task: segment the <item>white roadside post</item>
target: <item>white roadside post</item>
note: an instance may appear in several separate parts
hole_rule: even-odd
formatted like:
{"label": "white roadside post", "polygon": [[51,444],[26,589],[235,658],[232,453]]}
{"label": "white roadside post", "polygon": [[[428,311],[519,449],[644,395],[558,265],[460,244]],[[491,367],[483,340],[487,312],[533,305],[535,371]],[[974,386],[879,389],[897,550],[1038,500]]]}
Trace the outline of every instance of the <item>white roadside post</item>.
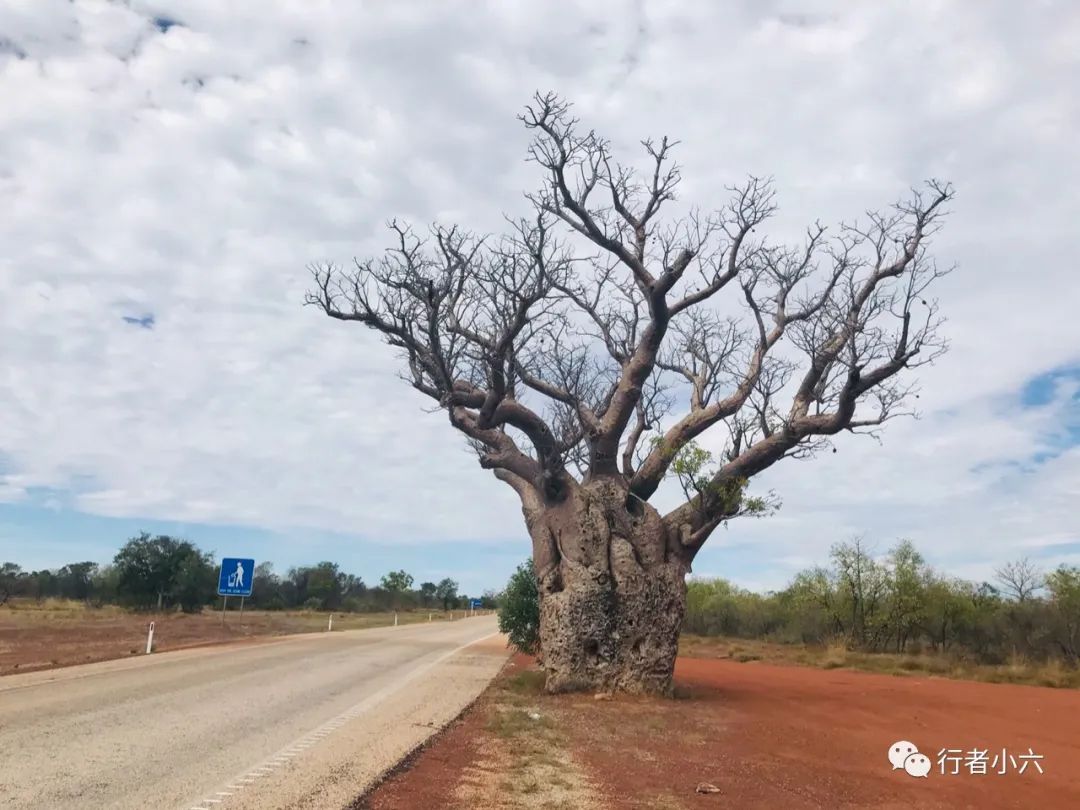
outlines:
{"label": "white roadside post", "polygon": [[333,616],[332,612],[329,616],[328,621],[328,632],[332,630]]}
{"label": "white roadside post", "polygon": [[149,624],[147,641],[145,653],[150,654],[152,650],[152,646],[155,626],[155,622],[151,621]]}
{"label": "white roadside post", "polygon": [[395,610],[394,617],[394,626],[397,627],[398,625],[398,614]]}
{"label": "white roadside post", "polygon": [[428,621],[431,622],[432,620],[432,613],[429,612],[429,616]]}

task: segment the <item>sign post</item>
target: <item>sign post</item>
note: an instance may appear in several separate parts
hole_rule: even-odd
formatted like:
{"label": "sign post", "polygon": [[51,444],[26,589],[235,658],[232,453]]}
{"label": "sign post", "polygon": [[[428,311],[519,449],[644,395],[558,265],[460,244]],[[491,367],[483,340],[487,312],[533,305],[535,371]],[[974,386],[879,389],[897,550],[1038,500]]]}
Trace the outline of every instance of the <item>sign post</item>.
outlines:
{"label": "sign post", "polygon": [[223,598],[222,624],[224,625],[227,606],[227,600],[229,596],[241,596],[241,619],[243,610],[244,598],[251,596],[255,564],[253,559],[243,558],[223,558],[219,573],[218,592]]}

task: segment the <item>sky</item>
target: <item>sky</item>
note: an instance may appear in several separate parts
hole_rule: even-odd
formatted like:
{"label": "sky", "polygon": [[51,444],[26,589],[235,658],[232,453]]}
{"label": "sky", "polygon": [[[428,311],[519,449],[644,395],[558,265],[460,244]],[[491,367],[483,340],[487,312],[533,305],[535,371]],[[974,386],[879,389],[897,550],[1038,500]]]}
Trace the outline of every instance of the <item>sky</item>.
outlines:
{"label": "sky", "polygon": [[1072,2],[919,2],[439,2],[6,0],[0,7],[0,246],[0,557],[37,569],[85,559],[107,562],[125,539],[142,530],[183,535],[215,554],[271,560],[279,570],[330,558],[370,582],[402,566],[419,581],[454,577],[468,593],[499,587],[530,549],[515,494],[484,471],[442,415],[399,379],[400,361],[375,335],[302,306],[311,261],[373,257],[388,245],[386,220],[453,223],[496,234],[543,179],[524,159],[529,137],[516,118],[534,91],[556,91],[629,162],[645,136],[678,138],[682,201],[710,210],[748,173],[773,176],[781,210],[768,229],[777,240],[796,239],[815,219],[833,225],[887,205],[931,176],[952,180],[958,193],[932,251],[940,264],[958,267],[936,285],[951,351],[918,374],[920,417],[890,423],[880,439],[838,436],[835,453],[775,465],[752,482],[784,500],[778,515],[721,527],[695,561],[694,571],[760,589],[780,588],[798,569],[824,560],[831,544],[860,534],[881,553],[900,538],[911,538],[934,566],[980,580],[1004,561],[1027,555],[1045,566],[1080,562],[1080,274],[1077,264],[1080,176],[1075,140],[1080,121],[1080,6]]}

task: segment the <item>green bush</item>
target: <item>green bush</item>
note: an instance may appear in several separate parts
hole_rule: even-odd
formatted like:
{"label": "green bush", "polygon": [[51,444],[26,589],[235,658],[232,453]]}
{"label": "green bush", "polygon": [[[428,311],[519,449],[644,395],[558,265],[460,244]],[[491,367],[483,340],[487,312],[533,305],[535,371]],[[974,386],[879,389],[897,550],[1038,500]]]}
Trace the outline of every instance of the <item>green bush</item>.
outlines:
{"label": "green bush", "polygon": [[365,602],[357,597],[353,596],[344,599],[341,604],[341,610],[350,613],[356,613],[363,612],[366,608]]}
{"label": "green bush", "polygon": [[527,654],[535,654],[539,647],[539,598],[536,575],[531,558],[516,569],[499,600],[498,619],[499,630],[509,637],[510,644],[518,650]]}

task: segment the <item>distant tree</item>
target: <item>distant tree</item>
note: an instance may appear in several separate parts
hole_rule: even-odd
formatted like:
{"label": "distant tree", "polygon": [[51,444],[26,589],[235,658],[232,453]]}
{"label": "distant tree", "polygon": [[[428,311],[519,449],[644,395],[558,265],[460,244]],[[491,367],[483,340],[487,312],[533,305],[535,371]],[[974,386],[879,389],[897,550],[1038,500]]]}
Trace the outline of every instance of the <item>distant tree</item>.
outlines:
{"label": "distant tree", "polygon": [[47,569],[31,572],[30,579],[33,590],[33,595],[36,599],[41,600],[50,597],[59,595],[58,579],[54,573]]}
{"label": "distant tree", "polygon": [[834,567],[841,621],[846,630],[850,645],[858,647],[874,646],[884,629],[881,619],[887,589],[886,572],[873,558],[861,537],[857,537],[850,541],[834,545],[829,553]]}
{"label": "distant tree", "polygon": [[97,574],[98,564],[90,561],[67,564],[57,572],[60,595],[66,598],[84,601],[89,601],[93,591],[94,578]]}
{"label": "distant tree", "polygon": [[217,571],[211,554],[204,553],[189,544],[190,550],[181,556],[178,562],[174,580],[169,595],[171,603],[178,606],[186,613],[193,613],[198,611],[212,599],[216,593]]}
{"label": "distant tree", "polygon": [[0,565],[0,605],[5,604],[11,596],[15,595],[20,582],[25,576],[20,566],[11,562],[5,562]]}
{"label": "distant tree", "polygon": [[886,567],[887,609],[886,623],[888,636],[892,639],[897,652],[903,652],[908,642],[926,622],[927,596],[926,591],[930,578],[924,558],[909,540],[903,540],[890,551]]}
{"label": "distant tree", "polygon": [[342,590],[342,600],[349,599],[354,608],[360,604],[360,600],[368,593],[368,588],[361,577],[351,574],[341,574]]}
{"label": "distant tree", "polygon": [[340,606],[344,591],[346,576],[340,570],[338,564],[326,560],[307,570],[306,594],[305,605],[317,599],[321,610],[335,610]]}
{"label": "distant tree", "polygon": [[494,590],[491,589],[484,591],[480,599],[480,608],[487,610],[496,609],[498,601],[498,596]]}
{"label": "distant tree", "polygon": [[310,568],[305,566],[290,568],[283,581],[281,590],[286,597],[286,604],[291,607],[301,607],[307,599],[307,584]]}
{"label": "distant tree", "polygon": [[281,579],[274,571],[273,564],[269,562],[264,562],[256,565],[252,578],[252,592],[251,601],[253,606],[264,609],[279,609],[287,606],[280,592]]}
{"label": "distant tree", "polygon": [[391,602],[392,607],[396,609],[400,606],[402,595],[406,593],[412,586],[414,580],[412,576],[403,570],[399,570],[390,572],[383,576],[380,582],[380,586],[390,594]]}
{"label": "distant tree", "polygon": [[995,570],[995,577],[1002,587],[1004,593],[1022,603],[1028,601],[1044,584],[1044,576],[1041,570],[1031,562],[1029,558],[1025,557],[1019,560],[1007,563]]}
{"label": "distant tree", "polygon": [[119,591],[119,572],[114,564],[99,566],[93,577],[91,587],[94,604],[98,606],[118,603],[121,599]]}
{"label": "distant tree", "polygon": [[540,614],[538,586],[533,562],[531,558],[517,567],[512,575],[502,595],[498,613],[498,623],[500,631],[508,636],[509,643],[523,653],[534,654],[538,651]]}
{"label": "distant tree", "polygon": [[429,582],[425,582],[420,585],[419,591],[422,603],[425,607],[430,606],[436,597],[438,587],[435,583]]}
{"label": "distant tree", "polygon": [[1054,641],[1060,649],[1063,658],[1075,667],[1080,663],[1080,567],[1061,565],[1046,577],[1046,587],[1050,594],[1050,603],[1053,613],[1053,625],[1052,630]]}
{"label": "distant tree", "polygon": [[117,586],[120,595],[140,607],[156,606],[159,611],[167,605],[179,604],[184,610],[196,610],[212,597],[213,577],[213,560],[211,555],[202,553],[191,542],[165,535],[151,536],[144,531],[137,537],[130,539],[115,556],[114,561],[118,579]]}
{"label": "distant tree", "polygon": [[389,572],[380,579],[380,586],[388,591],[400,593],[410,589],[414,581],[412,576],[403,570]]}
{"label": "distant tree", "polygon": [[936,577],[928,585],[925,592],[925,610],[924,627],[928,639],[935,650],[948,651],[971,624],[976,610],[976,592],[972,585],[961,580],[950,578]]}
{"label": "distant tree", "polygon": [[452,579],[445,578],[438,583],[436,595],[439,600],[442,604],[444,610],[448,610],[455,606],[458,598],[458,583]]}

